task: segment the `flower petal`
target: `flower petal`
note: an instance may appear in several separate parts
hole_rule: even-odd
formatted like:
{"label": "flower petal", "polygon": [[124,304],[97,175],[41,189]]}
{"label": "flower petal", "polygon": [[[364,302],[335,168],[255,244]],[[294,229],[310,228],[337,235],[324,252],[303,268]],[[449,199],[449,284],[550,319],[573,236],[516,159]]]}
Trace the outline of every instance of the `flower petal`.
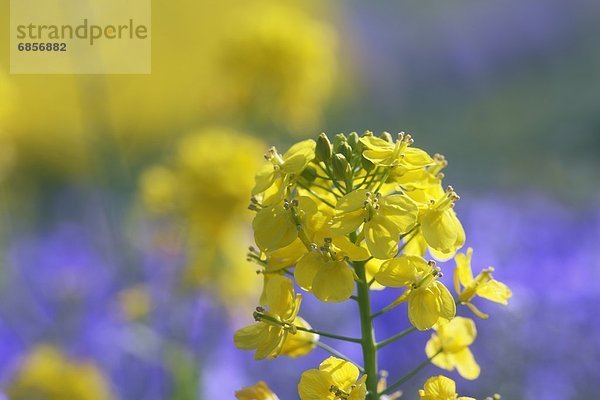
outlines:
{"label": "flower petal", "polygon": [[312,291],[315,296],[322,301],[329,302],[341,302],[347,300],[352,294],[354,290],[354,276],[349,266],[343,261],[330,261],[321,266],[313,281]]}
{"label": "flower petal", "polygon": [[322,371],[329,373],[335,385],[342,390],[349,392],[349,389],[354,385],[358,378],[359,374],[358,368],[350,362],[334,357],[329,357],[320,364],[319,369]]}
{"label": "flower petal", "polygon": [[330,388],[334,383],[329,373],[315,369],[305,371],[302,375],[298,387],[299,396],[301,400],[322,400],[333,399],[333,395],[330,391]]}

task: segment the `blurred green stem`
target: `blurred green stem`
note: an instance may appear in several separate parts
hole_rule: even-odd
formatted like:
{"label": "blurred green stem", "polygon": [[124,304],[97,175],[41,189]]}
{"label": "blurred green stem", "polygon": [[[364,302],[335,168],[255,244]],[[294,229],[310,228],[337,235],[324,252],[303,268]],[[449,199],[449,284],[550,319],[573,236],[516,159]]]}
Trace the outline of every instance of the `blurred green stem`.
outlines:
{"label": "blurred green stem", "polygon": [[424,368],[429,365],[432,359],[442,352],[442,348],[435,353],[435,354],[424,361],[420,364],[414,369],[392,384],[390,385],[384,390],[379,394],[382,395],[388,394],[392,392],[401,385],[410,379],[414,376]]}

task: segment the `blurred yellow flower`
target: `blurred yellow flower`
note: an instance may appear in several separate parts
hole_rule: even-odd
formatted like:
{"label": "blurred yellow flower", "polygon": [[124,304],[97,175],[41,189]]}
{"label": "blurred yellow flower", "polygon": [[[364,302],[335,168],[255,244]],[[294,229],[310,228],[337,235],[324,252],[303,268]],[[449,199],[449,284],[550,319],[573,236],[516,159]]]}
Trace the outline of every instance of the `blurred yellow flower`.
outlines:
{"label": "blurred yellow flower", "polygon": [[492,278],[492,272],[495,270],[491,267],[484,270],[474,278],[471,267],[471,261],[473,249],[468,247],[466,254],[460,253],[455,256],[456,266],[454,277],[454,281],[455,289],[458,295],[458,301],[463,304],[467,305],[477,316],[483,319],[487,319],[488,315],[477,309],[471,302],[472,298],[476,295],[494,302],[506,305],[510,297],[512,297],[512,293],[507,285]]}
{"label": "blurred yellow flower", "polygon": [[441,368],[451,371],[456,368],[460,375],[466,379],[472,380],[477,378],[480,373],[480,368],[475,359],[469,347],[475,340],[477,333],[474,321],[468,318],[456,317],[449,322],[445,323],[439,323],[434,326],[435,333],[433,333],[431,338],[426,345],[426,353],[429,358],[433,357],[432,363]]}
{"label": "blurred yellow flower", "polygon": [[118,302],[120,310],[125,317],[130,320],[137,320],[145,318],[148,315],[152,308],[152,300],[148,288],[144,285],[140,284],[121,291],[118,295]]}
{"label": "blurred yellow flower", "polygon": [[363,375],[359,380],[359,371],[357,367],[350,362],[334,357],[329,357],[320,364],[319,369],[313,369],[306,371],[302,374],[298,389],[301,400],[334,400],[338,399],[353,400],[364,400],[367,392],[365,383],[366,375]]}
{"label": "blurred yellow flower", "polygon": [[[148,75],[62,76],[38,75],[11,75],[8,79],[19,95],[6,127],[28,166],[66,176],[95,174],[108,162],[123,162],[127,167],[137,166],[150,156],[171,145],[179,134],[198,124],[227,120],[243,126],[256,126],[256,120],[272,119],[274,123],[296,129],[309,127],[318,121],[329,97],[335,76],[336,62],[336,43],[334,28],[326,21],[325,8],[320,2],[278,1],[246,2],[239,0],[205,1],[179,0],[177,7],[167,2],[153,3],[153,48],[152,73]],[[8,13],[1,13],[0,26],[9,26]],[[9,35],[0,38],[0,48],[7,50]],[[9,0],[0,0],[0,5],[8,10]],[[0,67],[8,68],[8,62],[2,59]]]}
{"label": "blurred yellow flower", "polygon": [[72,361],[68,359],[56,349],[47,345],[40,345],[34,349],[24,360],[14,379],[9,384],[6,393],[11,400],[30,400],[34,399],[55,400],[110,400],[114,398],[109,383],[98,368],[93,363]]}
{"label": "blurred yellow flower", "polygon": [[157,216],[169,216],[178,222],[179,230],[183,227],[183,232],[172,231],[172,235],[184,235],[189,262],[182,278],[186,286],[206,286],[228,304],[240,304],[257,293],[258,287],[247,284],[256,276],[244,256],[250,233],[241,230],[252,215],[247,209],[248,195],[254,184],[254,172],[260,164],[260,155],[264,146],[259,140],[238,131],[221,127],[209,127],[190,134],[181,140],[170,164],[151,166],[140,178],[140,196],[147,210]]}
{"label": "blurred yellow flower", "polygon": [[476,400],[470,397],[458,396],[456,392],[456,385],[454,381],[444,376],[441,375],[432,377],[425,382],[424,389],[418,391],[421,400]]}
{"label": "blurred yellow flower", "polygon": [[263,381],[259,381],[259,382],[252,386],[246,387],[240,390],[235,392],[235,395],[238,400],[279,400],[276,394],[271,391],[267,384]]}
{"label": "blurred yellow flower", "polygon": [[5,71],[0,67],[0,137],[3,133],[3,127],[6,122],[6,119],[9,114],[14,106],[14,102],[15,100],[12,85]]}
{"label": "blurred yellow flower", "polygon": [[223,79],[222,95],[227,106],[238,115],[247,115],[252,119],[282,125],[292,130],[300,130],[312,127],[318,122],[333,86],[336,66],[336,36],[331,27],[313,17],[289,1],[261,1],[244,4],[231,19],[229,34],[222,40],[220,57],[222,72],[228,79]]}

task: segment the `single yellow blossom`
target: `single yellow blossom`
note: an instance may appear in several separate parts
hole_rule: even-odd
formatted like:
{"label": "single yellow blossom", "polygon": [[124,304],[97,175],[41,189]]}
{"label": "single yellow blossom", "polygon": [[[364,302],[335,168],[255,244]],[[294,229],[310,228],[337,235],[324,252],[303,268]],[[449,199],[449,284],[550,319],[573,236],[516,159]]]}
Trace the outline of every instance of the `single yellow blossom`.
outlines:
{"label": "single yellow blossom", "polygon": [[302,374],[298,389],[301,400],[364,400],[366,396],[366,384],[365,386],[366,374],[359,379],[359,371],[357,367],[350,362],[334,357],[329,357],[320,364],[319,369],[313,369],[306,371]]}
{"label": "single yellow blossom", "polygon": [[408,170],[422,168],[433,163],[433,159],[423,150],[409,146],[414,142],[410,135],[406,135],[403,133],[399,133],[398,138],[395,142],[390,142],[384,139],[373,136],[364,136],[359,141],[366,147],[363,152],[363,156],[377,166],[390,167],[401,166],[403,170]]}
{"label": "single yellow blossom", "polygon": [[314,158],[316,142],[311,139],[294,144],[285,154],[280,155],[274,147],[270,148],[265,155],[267,161],[259,170],[255,178],[255,185],[252,191],[252,195],[257,195],[266,191],[279,179],[284,180],[290,178],[290,175],[299,175]]}
{"label": "single yellow blossom", "polygon": [[295,222],[291,213],[289,203],[283,201],[269,207],[261,209],[256,215],[252,223],[255,241],[259,248],[264,251],[276,250],[287,246],[293,242],[298,236],[297,224]]}
{"label": "single yellow blossom", "polygon": [[445,193],[437,200],[432,200],[426,209],[420,211],[419,218],[420,228],[424,238],[429,247],[444,254],[453,254],[465,244],[465,232],[453,209],[454,202],[460,198],[450,186]]}
{"label": "single yellow blossom", "polygon": [[131,320],[137,320],[146,317],[152,309],[152,301],[149,288],[144,285],[140,284],[124,290],[119,293],[118,298],[119,308],[125,317]]}
{"label": "single yellow blossom", "polygon": [[[318,212],[318,208],[315,202],[310,198],[305,196],[301,196],[291,202],[286,199],[276,204],[259,210],[256,215],[252,223],[256,243],[260,249],[266,252],[271,252],[285,247],[291,244],[295,239],[299,237],[299,231],[304,232],[303,228],[308,227],[312,224],[311,220]],[[307,241],[308,237],[300,237],[300,239]]]}
{"label": "single yellow blossom", "polygon": [[367,250],[354,244],[345,236],[330,238],[324,238],[322,247],[317,248],[315,245],[313,250],[305,255],[297,264],[294,272],[294,276],[297,282],[302,288],[311,292],[319,299],[326,302],[341,302],[347,300],[352,294],[354,290],[354,273],[348,264],[347,260],[358,261],[366,260],[369,256]]}
{"label": "single yellow blossom", "polygon": [[421,400],[476,400],[470,397],[459,396],[456,392],[456,385],[454,381],[444,376],[441,375],[432,377],[427,380],[424,385],[424,389],[418,391]]}
{"label": "single yellow blossom", "polygon": [[236,399],[241,400],[279,400],[278,396],[274,393],[271,390],[268,386],[264,381],[260,381],[254,385],[247,387],[245,387],[240,390],[235,392]]}
{"label": "single yellow blossom", "polygon": [[441,172],[448,164],[444,156],[435,153],[432,158],[432,162],[424,167],[410,170],[398,168],[393,168],[389,179],[395,183],[399,184],[402,188],[406,190],[406,194],[418,203],[427,203],[431,200],[436,200],[444,191],[441,185],[444,174]]}
{"label": "single yellow blossom", "polygon": [[373,256],[380,259],[387,259],[393,257],[398,251],[398,245],[401,234],[410,230],[416,222],[418,209],[415,203],[407,197],[401,194],[394,194],[383,197],[379,192],[374,194],[365,189],[358,189],[346,195],[338,200],[335,215],[331,224],[331,231],[337,234],[344,235],[355,231],[364,223],[364,234],[366,245]]}
{"label": "single yellow blossom", "polygon": [[383,263],[380,270],[375,276],[377,282],[383,285],[393,287],[405,287],[406,291],[393,303],[398,304],[408,300],[408,313],[410,322],[419,330],[428,330],[441,320],[450,320],[455,317],[456,309],[455,301],[447,288],[437,278],[441,275],[439,267],[435,267],[435,261],[428,262],[419,256],[403,255]]}
{"label": "single yellow blossom", "polygon": [[114,398],[110,385],[106,378],[96,366],[89,362],[82,362],[70,360],[53,347],[48,345],[40,345],[34,349],[24,360],[18,371],[16,377],[9,383],[6,393],[11,400],[29,400],[36,399],[59,400],[67,399],[72,400],[110,400]]}
{"label": "single yellow blossom", "polygon": [[237,347],[243,350],[255,350],[255,359],[275,358],[280,354],[289,332],[296,332],[294,323],[301,303],[301,294],[295,295],[292,280],[280,275],[273,275],[269,280],[267,285],[264,305],[268,310],[259,307],[255,313],[256,323],[238,330],[234,335],[234,342]]}
{"label": "single yellow blossom", "polygon": [[508,286],[501,282],[494,280],[491,274],[495,270],[491,267],[484,270],[474,278],[471,266],[471,261],[473,249],[468,247],[466,254],[462,253],[457,254],[455,258],[456,266],[454,277],[454,281],[455,289],[458,295],[458,301],[463,304],[467,305],[477,316],[483,319],[487,319],[488,315],[477,309],[471,302],[472,298],[476,295],[494,302],[506,305],[512,293]]}
{"label": "single yellow blossom", "polygon": [[[299,330],[294,334],[288,334],[284,343],[280,354],[293,358],[303,356],[308,354],[316,347],[316,343],[319,341],[319,335],[311,332],[307,332],[303,330]],[[301,317],[296,317],[293,323],[296,327],[300,327],[308,329],[311,329],[310,324]]]}
{"label": "single yellow blossom", "polygon": [[454,300],[448,289],[440,282],[436,280],[428,284],[422,284],[415,289],[411,290],[408,296],[408,311],[409,319],[416,328],[420,330],[426,330],[430,328],[441,319],[451,320],[456,315],[456,308]]}
{"label": "single yellow blossom", "polygon": [[426,353],[429,358],[433,357],[432,363],[441,368],[451,371],[455,368],[463,378],[471,380],[476,379],[480,373],[480,368],[475,359],[469,347],[475,340],[477,333],[475,324],[472,319],[461,317],[456,317],[449,322],[445,323],[438,323],[433,327],[436,331],[426,345]]}
{"label": "single yellow blossom", "polygon": [[419,276],[429,269],[430,265],[426,260],[419,256],[405,255],[400,256],[383,262],[377,274],[375,274],[375,280],[383,286],[392,287],[408,287],[418,280]]}
{"label": "single yellow blossom", "polygon": [[266,260],[267,264],[266,269],[267,272],[276,272],[286,268],[294,266],[308,251],[306,245],[297,237],[293,242],[288,245],[266,253]]}

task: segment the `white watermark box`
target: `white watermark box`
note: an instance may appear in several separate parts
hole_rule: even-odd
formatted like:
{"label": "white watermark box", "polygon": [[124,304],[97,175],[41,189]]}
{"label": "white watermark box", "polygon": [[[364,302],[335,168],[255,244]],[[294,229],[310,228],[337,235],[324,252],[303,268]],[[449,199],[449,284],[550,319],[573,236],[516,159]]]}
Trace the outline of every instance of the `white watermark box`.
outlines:
{"label": "white watermark box", "polygon": [[151,70],[151,0],[11,0],[10,17],[10,73],[15,74],[149,74]]}

